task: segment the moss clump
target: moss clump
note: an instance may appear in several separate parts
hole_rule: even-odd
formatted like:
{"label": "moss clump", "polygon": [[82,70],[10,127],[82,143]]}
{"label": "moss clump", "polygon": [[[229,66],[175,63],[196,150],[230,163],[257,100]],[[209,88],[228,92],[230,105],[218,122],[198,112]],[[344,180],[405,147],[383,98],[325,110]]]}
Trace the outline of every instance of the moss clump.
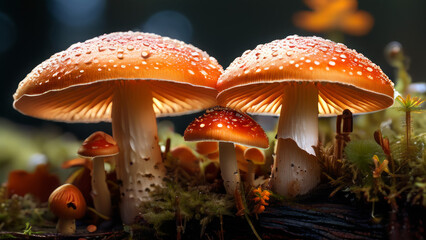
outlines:
{"label": "moss clump", "polygon": [[164,231],[171,226],[175,226],[178,231],[185,232],[186,223],[193,221],[198,221],[201,227],[200,235],[203,235],[207,225],[215,218],[219,218],[224,215],[232,215],[231,211],[234,204],[232,199],[228,196],[224,194],[219,194],[211,192],[206,186],[197,186],[184,188],[178,184],[169,182],[165,188],[157,188],[151,195],[151,200],[143,203],[140,209],[143,220],[152,225],[157,235],[161,236],[169,234],[176,234],[176,232]]}
{"label": "moss clump", "polygon": [[354,165],[353,167],[360,171],[364,175],[371,175],[370,171],[373,165],[373,161],[371,160],[372,156],[377,155],[382,160],[385,156],[382,150],[378,144],[372,140],[355,140],[347,144],[345,149],[345,153],[348,164]]}
{"label": "moss clump", "polygon": [[53,219],[53,217],[50,213],[47,207],[47,203],[43,205],[38,204],[36,200],[30,195],[26,195],[23,197],[15,195],[9,198],[6,196],[6,187],[0,187],[0,230],[17,231],[23,231],[26,227],[26,223],[30,224],[36,227],[42,227],[49,223],[46,219]]}

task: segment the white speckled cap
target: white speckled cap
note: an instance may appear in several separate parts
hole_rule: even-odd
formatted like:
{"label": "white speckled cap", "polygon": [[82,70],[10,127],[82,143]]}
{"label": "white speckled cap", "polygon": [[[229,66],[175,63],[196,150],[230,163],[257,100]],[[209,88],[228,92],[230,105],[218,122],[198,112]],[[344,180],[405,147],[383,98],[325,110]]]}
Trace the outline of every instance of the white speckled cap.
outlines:
{"label": "white speckled cap", "polygon": [[317,37],[308,37],[290,36],[282,40],[278,40],[256,47],[253,51],[248,50],[228,67],[218,80],[217,87],[219,92],[218,101],[220,105],[241,110],[250,113],[259,113],[279,115],[281,107],[281,98],[283,91],[281,85],[285,84],[310,83],[316,86],[319,94],[318,107],[320,115],[331,115],[340,114],[344,109],[348,109],[355,113],[369,112],[383,109],[393,105],[394,90],[393,84],[380,68],[361,54],[348,48],[342,44],[337,44],[329,40]]}
{"label": "white speckled cap", "polygon": [[117,32],[90,39],[83,43],[78,43],[71,46],[66,50],[56,54],[36,67],[20,84],[14,96],[14,107],[23,114],[45,119],[72,122],[89,122],[110,121],[112,94],[118,82],[124,80],[137,82],[142,80],[149,83],[152,90],[154,109],[157,115],[168,115],[200,110],[216,105],[216,82],[223,70],[216,60],[203,51],[191,45],[159,35],[136,32]]}

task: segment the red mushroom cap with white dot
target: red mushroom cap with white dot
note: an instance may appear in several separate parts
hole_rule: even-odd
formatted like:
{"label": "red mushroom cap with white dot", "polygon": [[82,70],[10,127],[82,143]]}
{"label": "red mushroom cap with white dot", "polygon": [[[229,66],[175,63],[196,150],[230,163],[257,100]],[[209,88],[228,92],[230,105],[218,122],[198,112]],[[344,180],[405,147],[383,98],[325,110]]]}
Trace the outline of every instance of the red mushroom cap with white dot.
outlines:
{"label": "red mushroom cap with white dot", "polygon": [[263,148],[267,148],[269,145],[268,139],[262,127],[246,114],[235,110],[221,107],[216,107],[206,111],[206,113],[194,120],[187,128],[184,133],[184,139],[187,141],[216,141],[236,143]]}
{"label": "red mushroom cap with white dot", "polygon": [[100,36],[71,46],[66,50],[56,54],[36,67],[20,84],[14,96],[14,107],[22,113],[30,116],[52,120],[71,122],[88,122],[111,121],[112,94],[116,84],[123,80],[136,82],[142,80],[151,86],[153,98],[153,106],[157,116],[171,115],[199,110],[216,105],[216,82],[223,70],[216,60],[205,52],[193,46],[180,41],[153,34],[136,32],[118,32]]}
{"label": "red mushroom cap with white dot", "polygon": [[393,84],[380,68],[361,54],[346,47],[345,45],[318,37],[308,37],[290,36],[284,39],[258,46],[252,51],[248,50],[231,64],[220,77],[217,83],[218,94],[218,104],[251,113],[279,114],[281,107],[282,84],[297,83],[310,83],[316,85],[319,94],[318,107],[320,115],[331,115],[340,114],[344,109],[348,109],[355,113],[375,111],[390,107],[393,103],[394,91]]}
{"label": "red mushroom cap with white dot", "polygon": [[108,134],[101,131],[98,131],[88,136],[78,150],[78,154],[83,157],[103,157],[112,156],[118,154],[119,150],[117,144],[113,138]]}

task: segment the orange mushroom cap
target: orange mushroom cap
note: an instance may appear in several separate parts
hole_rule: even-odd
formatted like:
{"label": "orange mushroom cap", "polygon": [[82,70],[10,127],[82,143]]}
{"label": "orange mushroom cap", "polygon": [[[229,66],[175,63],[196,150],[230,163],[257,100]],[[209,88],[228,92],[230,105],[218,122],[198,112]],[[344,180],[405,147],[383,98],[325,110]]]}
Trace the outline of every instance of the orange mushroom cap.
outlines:
{"label": "orange mushroom cap", "polygon": [[199,172],[200,168],[199,167],[199,159],[198,159],[190,148],[186,146],[179,146],[174,148],[170,151],[171,155],[179,160],[179,165],[184,169],[190,173],[194,173]]}
{"label": "orange mushroom cap", "polygon": [[219,151],[214,152],[209,154],[207,154],[207,158],[214,161],[218,161],[219,159]]}
{"label": "orange mushroom cap", "polygon": [[149,84],[153,97],[153,107],[157,116],[200,110],[215,105],[217,92],[215,88],[216,82],[223,70],[214,58],[197,48],[183,42],[154,34],[135,32],[118,32],[100,36],[71,46],[66,50],[56,54],[36,67],[19,85],[14,96],[14,108],[22,113],[30,116],[52,120],[71,122],[88,122],[111,121],[112,95],[115,87],[123,80],[130,81],[136,83],[142,81]]}
{"label": "orange mushroom cap", "polygon": [[49,198],[49,208],[54,214],[60,218],[71,219],[78,219],[84,216],[86,211],[86,202],[82,194],[78,188],[71,184],[64,184],[52,192]]}
{"label": "orange mushroom cap", "polygon": [[251,161],[255,164],[259,164],[258,165],[266,163],[265,162],[265,155],[263,151],[257,148],[247,148],[244,152],[244,158]]}
{"label": "orange mushroom cap", "polygon": [[237,163],[239,170],[244,172],[248,172],[248,162],[245,160],[244,155],[245,150],[249,147],[238,144],[235,144],[235,148]]}
{"label": "orange mushroom cap", "polygon": [[213,153],[218,152],[219,148],[218,146],[218,142],[202,141],[204,142],[197,142],[196,145],[196,151],[200,154],[204,155],[208,155]]}
{"label": "orange mushroom cap", "polygon": [[281,108],[283,89],[280,85],[295,83],[307,83],[315,85],[318,90],[318,109],[320,115],[333,115],[340,114],[345,108],[354,113],[377,111],[392,106],[394,99],[394,91],[393,84],[380,68],[361,54],[346,47],[345,45],[318,37],[301,37],[294,35],[281,40],[277,40],[263,45],[258,45],[253,51],[249,50],[232,62],[218,80],[217,87],[219,94],[217,98],[220,105],[251,113],[259,113],[279,115]]}
{"label": "orange mushroom cap", "polygon": [[217,141],[237,143],[251,146],[255,146],[263,148],[267,148],[269,144],[268,138],[260,125],[254,121],[251,117],[244,113],[234,110],[221,107],[216,107],[206,111],[206,113],[194,120],[187,128],[184,133],[184,139],[187,141],[210,141],[214,140]]}
{"label": "orange mushroom cap", "polygon": [[118,154],[119,150],[118,146],[113,137],[106,133],[101,131],[97,131],[92,134],[87,138],[85,140],[80,147],[78,151],[78,155],[85,157],[103,157],[112,156]]}

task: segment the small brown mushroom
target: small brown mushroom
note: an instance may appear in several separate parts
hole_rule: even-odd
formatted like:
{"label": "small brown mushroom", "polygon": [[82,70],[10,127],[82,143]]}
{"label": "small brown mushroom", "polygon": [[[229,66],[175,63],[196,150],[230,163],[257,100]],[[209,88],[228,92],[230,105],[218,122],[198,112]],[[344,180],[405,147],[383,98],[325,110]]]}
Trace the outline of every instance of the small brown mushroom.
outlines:
{"label": "small brown mushroom", "polygon": [[73,185],[69,184],[64,184],[53,191],[48,200],[50,210],[59,218],[56,228],[58,232],[64,235],[69,235],[74,234],[76,229],[75,220],[80,218],[84,216],[86,211],[86,203],[84,198],[82,194],[78,188]]}

